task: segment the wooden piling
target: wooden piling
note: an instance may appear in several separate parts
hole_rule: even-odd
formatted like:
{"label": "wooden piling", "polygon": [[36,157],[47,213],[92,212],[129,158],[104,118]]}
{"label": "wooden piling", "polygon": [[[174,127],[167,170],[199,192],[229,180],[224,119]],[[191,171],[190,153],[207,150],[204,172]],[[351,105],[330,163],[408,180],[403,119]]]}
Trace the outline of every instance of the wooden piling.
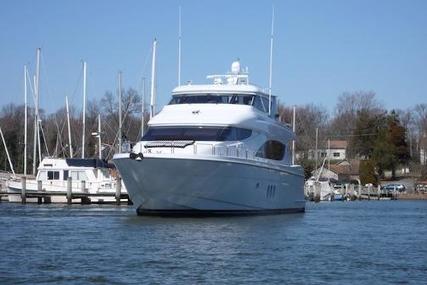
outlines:
{"label": "wooden piling", "polygon": [[69,177],[67,179],[67,204],[71,205],[72,203],[72,179],[73,178]]}
{"label": "wooden piling", "polygon": [[370,184],[368,187],[368,200],[370,200],[371,196],[371,190],[372,186]]}
{"label": "wooden piling", "polygon": [[[43,181],[39,180],[37,182],[37,191],[39,192],[43,191],[42,186],[42,182]],[[41,197],[37,197],[38,204],[42,204],[43,198]]]}
{"label": "wooden piling", "polygon": [[360,184],[358,184],[358,199],[361,200],[362,198],[362,185]]}
{"label": "wooden piling", "polygon": [[121,199],[121,177],[119,177],[116,182],[116,191],[115,196],[117,206],[118,205],[120,205]]}
{"label": "wooden piling", "polygon": [[21,200],[22,204],[26,204],[26,176],[23,176],[21,179],[22,184],[21,191]]}
{"label": "wooden piling", "polygon": [[379,185],[378,184],[377,189],[378,200],[380,200],[381,196],[381,186]]}

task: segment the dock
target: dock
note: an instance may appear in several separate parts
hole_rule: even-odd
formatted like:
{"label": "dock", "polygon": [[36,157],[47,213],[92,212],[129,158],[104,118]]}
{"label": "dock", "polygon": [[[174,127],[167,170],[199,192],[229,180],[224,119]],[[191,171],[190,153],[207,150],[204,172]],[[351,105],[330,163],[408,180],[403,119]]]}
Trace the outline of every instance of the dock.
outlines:
{"label": "dock", "polygon": [[[94,193],[78,192],[67,193],[55,191],[21,191],[24,193],[20,193],[21,197],[21,204],[27,204],[27,199],[36,198],[38,204],[48,204],[52,203],[52,197],[64,197],[64,201],[69,205],[74,204],[114,204],[119,205],[123,204],[132,205],[132,203],[127,193],[121,193],[117,195],[115,194],[103,192]],[[115,202],[103,201],[100,200],[96,201],[92,201],[91,198],[96,197],[114,198]],[[0,191],[0,197],[6,197],[12,193],[4,191]],[[14,193],[11,195],[19,195],[19,193]]]}
{"label": "dock", "polygon": [[[61,204],[110,204],[123,205],[121,204],[133,205],[127,193],[123,193],[121,189],[121,183],[118,183],[115,192],[103,192],[89,193],[85,187],[85,181],[82,181],[82,187],[77,190],[72,188],[71,178],[68,179],[67,184],[67,191],[49,191],[41,188],[41,181],[39,181],[39,190],[28,190],[26,186],[26,178],[21,176],[21,181],[23,182],[21,192],[10,192],[6,190],[5,180],[7,180],[7,174],[3,173],[0,173],[0,202],[7,202],[9,196],[20,196],[20,202],[25,205],[29,199],[37,200],[37,204],[48,204],[52,203],[52,198],[59,197],[63,197],[62,201],[65,201]],[[54,202],[58,204],[62,202]],[[98,199],[92,199],[96,197]]]}

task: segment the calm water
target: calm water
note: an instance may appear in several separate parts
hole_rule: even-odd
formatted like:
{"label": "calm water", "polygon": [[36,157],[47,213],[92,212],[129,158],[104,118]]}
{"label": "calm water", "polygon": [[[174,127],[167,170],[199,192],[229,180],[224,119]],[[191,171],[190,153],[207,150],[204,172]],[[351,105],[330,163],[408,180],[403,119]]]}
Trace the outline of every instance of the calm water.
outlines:
{"label": "calm water", "polygon": [[17,284],[21,283],[38,284],[91,284],[208,283],[331,284],[427,284],[427,201],[369,201],[361,202],[308,203],[306,214],[224,218],[157,218],[136,216],[133,208],[109,206],[50,206],[0,204],[0,284]]}

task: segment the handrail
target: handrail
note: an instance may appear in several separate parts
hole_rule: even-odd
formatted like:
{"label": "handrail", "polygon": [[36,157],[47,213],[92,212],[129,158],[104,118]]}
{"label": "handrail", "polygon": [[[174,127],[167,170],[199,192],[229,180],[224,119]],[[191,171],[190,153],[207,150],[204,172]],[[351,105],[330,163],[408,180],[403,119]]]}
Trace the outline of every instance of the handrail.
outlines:
{"label": "handrail", "polygon": [[[203,143],[200,142],[192,144],[192,154],[196,155],[228,157],[257,161],[264,161],[264,159],[256,156],[256,152],[243,147],[241,143],[230,145],[221,145],[210,143]],[[173,146],[165,146],[161,149],[169,149],[171,154],[179,154],[179,149]]]}

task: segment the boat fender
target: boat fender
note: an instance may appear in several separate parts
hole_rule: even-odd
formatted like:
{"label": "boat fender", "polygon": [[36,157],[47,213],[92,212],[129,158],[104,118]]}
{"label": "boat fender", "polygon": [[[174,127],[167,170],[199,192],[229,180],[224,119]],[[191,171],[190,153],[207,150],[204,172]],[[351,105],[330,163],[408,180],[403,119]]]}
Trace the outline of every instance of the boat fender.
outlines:
{"label": "boat fender", "polygon": [[137,156],[136,160],[142,160],[144,158],[143,153],[140,152]]}
{"label": "boat fender", "polygon": [[135,160],[138,156],[136,153],[132,152],[129,154],[129,158]]}

